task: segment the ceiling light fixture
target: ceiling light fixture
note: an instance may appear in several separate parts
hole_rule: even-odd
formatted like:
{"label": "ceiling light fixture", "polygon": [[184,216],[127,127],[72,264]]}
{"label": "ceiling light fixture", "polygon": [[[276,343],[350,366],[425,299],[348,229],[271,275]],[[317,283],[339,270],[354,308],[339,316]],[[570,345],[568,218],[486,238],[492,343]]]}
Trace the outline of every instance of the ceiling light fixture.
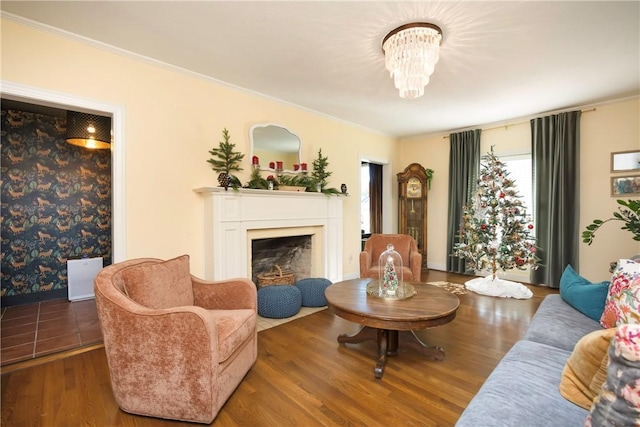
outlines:
{"label": "ceiling light fixture", "polygon": [[109,149],[111,145],[111,118],[87,113],[83,113],[72,111],[67,111],[67,142],[73,145],[93,149]]}
{"label": "ceiling light fixture", "polygon": [[396,28],[385,36],[382,43],[382,48],[385,55],[385,66],[392,78],[401,98],[410,99],[421,97],[424,93],[424,87],[429,83],[429,76],[433,73],[435,65],[439,58],[439,49],[442,39],[442,31],[438,26],[428,23],[409,23]]}

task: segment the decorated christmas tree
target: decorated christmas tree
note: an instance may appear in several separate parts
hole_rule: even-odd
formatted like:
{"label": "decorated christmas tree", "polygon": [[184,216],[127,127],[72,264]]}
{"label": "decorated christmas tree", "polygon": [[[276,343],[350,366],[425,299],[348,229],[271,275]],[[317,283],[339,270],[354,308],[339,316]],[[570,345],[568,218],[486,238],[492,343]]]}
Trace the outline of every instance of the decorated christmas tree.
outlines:
{"label": "decorated christmas tree", "polygon": [[471,280],[466,283],[468,289],[484,294],[520,298],[531,298],[531,291],[523,285],[498,278],[496,273],[514,268],[524,270],[537,267],[539,260],[536,254],[535,237],[532,236],[533,225],[527,216],[526,209],[516,189],[515,182],[511,179],[505,165],[494,153],[491,146],[491,151],[482,158],[480,174],[476,188],[474,200],[464,208],[459,243],[454,245],[454,255],[464,260],[468,269],[478,272],[489,271],[490,275],[484,278]]}
{"label": "decorated christmas tree", "polygon": [[395,294],[398,287],[399,281],[392,257],[387,257],[384,267],[383,274],[383,288],[384,293]]}

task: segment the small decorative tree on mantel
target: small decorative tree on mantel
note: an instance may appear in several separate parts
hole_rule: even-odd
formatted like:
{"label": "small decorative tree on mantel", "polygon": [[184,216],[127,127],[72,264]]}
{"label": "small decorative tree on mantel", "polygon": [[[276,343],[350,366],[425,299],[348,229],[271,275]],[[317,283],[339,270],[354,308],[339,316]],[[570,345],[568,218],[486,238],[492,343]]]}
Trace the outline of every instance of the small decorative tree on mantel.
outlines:
{"label": "small decorative tree on mantel", "polygon": [[234,151],[235,144],[230,143],[230,137],[228,129],[224,128],[222,132],[224,140],[220,142],[218,148],[212,148],[209,152],[213,157],[207,161],[211,166],[214,171],[219,172],[218,179],[219,184],[227,190],[230,185],[235,190],[242,186],[240,180],[230,172],[241,171],[240,163],[244,157],[244,154]]}
{"label": "small decorative tree on mantel", "polygon": [[326,169],[329,166],[328,157],[322,155],[322,149],[319,149],[318,153],[318,157],[313,162],[313,170],[310,179],[311,185],[315,185],[318,187],[317,190],[328,194],[341,194],[340,190],[333,188],[327,188],[328,183],[327,178],[333,174]]}
{"label": "small decorative tree on mantel", "polygon": [[316,184],[320,186],[321,192],[327,185],[327,178],[333,174],[325,169],[329,166],[328,157],[322,157],[322,149],[319,149],[318,154],[318,158],[313,161],[313,170],[311,175]]}

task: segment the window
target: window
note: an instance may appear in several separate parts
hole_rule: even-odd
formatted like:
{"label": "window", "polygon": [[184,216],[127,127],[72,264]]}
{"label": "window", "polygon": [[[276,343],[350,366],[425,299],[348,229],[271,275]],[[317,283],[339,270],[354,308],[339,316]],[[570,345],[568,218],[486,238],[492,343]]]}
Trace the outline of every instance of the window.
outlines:
{"label": "window", "polygon": [[533,219],[533,192],[532,169],[532,157],[530,153],[523,153],[525,154],[507,155],[501,155],[500,160],[504,162],[510,178],[514,181],[515,189],[521,197],[527,213],[527,216]]}

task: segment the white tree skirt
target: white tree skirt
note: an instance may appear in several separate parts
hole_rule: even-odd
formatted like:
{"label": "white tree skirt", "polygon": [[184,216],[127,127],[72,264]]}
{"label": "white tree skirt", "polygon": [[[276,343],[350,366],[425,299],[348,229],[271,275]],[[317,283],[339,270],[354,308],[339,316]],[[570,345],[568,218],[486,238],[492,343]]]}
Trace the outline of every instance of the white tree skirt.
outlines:
{"label": "white tree skirt", "polygon": [[523,285],[523,284],[501,279],[497,277],[494,280],[492,274],[483,278],[477,278],[470,280],[465,283],[465,287],[469,290],[484,295],[507,298],[526,299],[531,298],[533,294],[530,289]]}

